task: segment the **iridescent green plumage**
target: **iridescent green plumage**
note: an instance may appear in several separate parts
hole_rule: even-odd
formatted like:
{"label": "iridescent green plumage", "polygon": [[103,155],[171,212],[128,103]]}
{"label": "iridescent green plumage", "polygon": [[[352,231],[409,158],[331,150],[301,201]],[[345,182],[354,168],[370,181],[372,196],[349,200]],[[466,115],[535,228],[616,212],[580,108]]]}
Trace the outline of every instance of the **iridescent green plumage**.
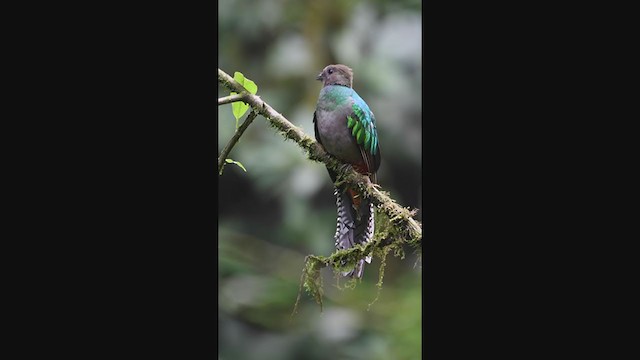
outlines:
{"label": "iridescent green plumage", "polygon": [[357,144],[363,146],[370,154],[375,154],[377,143],[377,136],[375,124],[375,118],[369,109],[364,110],[361,106],[357,105],[359,101],[365,102],[355,97],[352,107],[354,116],[347,116],[347,127],[352,130],[352,134],[356,140]]}

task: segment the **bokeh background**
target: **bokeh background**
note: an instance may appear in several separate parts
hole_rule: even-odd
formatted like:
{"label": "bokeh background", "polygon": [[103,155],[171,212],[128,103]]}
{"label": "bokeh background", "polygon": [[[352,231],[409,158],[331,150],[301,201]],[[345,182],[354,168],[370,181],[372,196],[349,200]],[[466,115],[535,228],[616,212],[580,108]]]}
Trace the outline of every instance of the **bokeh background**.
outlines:
{"label": "bokeh background", "polygon": [[[228,157],[243,163],[248,172],[228,163],[219,179],[219,336],[219,359],[229,360],[394,359],[420,359],[422,354],[421,259],[408,248],[404,260],[389,254],[382,290],[377,289],[379,259],[366,267],[363,280],[353,289],[340,289],[331,269],[323,269],[324,311],[306,294],[302,293],[297,315],[290,317],[298,292],[305,255],[312,254],[328,256],[333,252],[336,211],[332,185],[324,165],[309,161],[299,147],[275,132],[259,115]],[[258,95],[306,133],[313,136],[313,112],[321,84],[314,78],[327,64],[344,63],[354,70],[354,89],[365,99],[376,116],[382,157],[378,178],[380,185],[403,206],[421,209],[421,137],[422,115],[421,94],[422,26],[420,1],[369,1],[219,0],[218,67],[231,75],[238,70],[258,85]],[[233,135],[236,123],[230,105],[218,106],[218,154]],[[229,95],[228,90],[218,84],[218,96]]]}

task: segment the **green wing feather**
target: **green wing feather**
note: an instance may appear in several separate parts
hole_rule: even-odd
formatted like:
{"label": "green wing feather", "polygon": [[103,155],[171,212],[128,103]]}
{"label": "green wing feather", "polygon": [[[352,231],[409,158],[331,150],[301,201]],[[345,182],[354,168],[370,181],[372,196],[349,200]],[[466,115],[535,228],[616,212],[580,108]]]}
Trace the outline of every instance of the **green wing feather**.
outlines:
{"label": "green wing feather", "polygon": [[347,125],[358,144],[363,146],[366,150],[372,154],[375,154],[376,148],[378,143],[375,124],[375,120],[372,113],[363,109],[354,102],[353,107],[353,116],[347,116]]}
{"label": "green wing feather", "polygon": [[357,143],[362,145],[364,142],[364,132],[365,132],[364,128],[360,127],[357,132],[356,137]]}
{"label": "green wing feather", "polygon": [[350,116],[348,116],[347,119],[347,124],[349,129],[353,128],[354,124],[355,126],[356,121],[357,120],[355,120]]}
{"label": "green wing feather", "polygon": [[356,137],[356,139],[357,139],[356,135],[359,130],[362,126],[360,122],[358,121],[356,121],[352,129],[352,136]]}

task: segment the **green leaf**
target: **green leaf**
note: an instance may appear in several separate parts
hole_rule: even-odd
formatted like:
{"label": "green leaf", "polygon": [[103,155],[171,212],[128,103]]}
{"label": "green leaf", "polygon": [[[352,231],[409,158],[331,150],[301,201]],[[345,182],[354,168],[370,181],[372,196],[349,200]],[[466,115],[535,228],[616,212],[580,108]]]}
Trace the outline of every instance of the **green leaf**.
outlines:
{"label": "green leaf", "polygon": [[235,164],[241,168],[246,172],[247,172],[246,168],[239,162],[228,158],[224,160],[226,161],[224,162],[231,163]]}
{"label": "green leaf", "polygon": [[[239,84],[243,86],[252,94],[256,94],[257,90],[257,86],[251,79],[245,78],[243,74],[239,72],[234,72],[234,78]],[[236,129],[238,129],[238,120],[245,114],[249,107],[249,105],[243,102],[240,101],[232,103],[232,110],[233,114],[236,119]],[[231,92],[231,95],[237,94],[235,92]]]}
{"label": "green leaf", "polygon": [[[249,105],[241,101],[237,101],[232,103],[232,111],[234,116],[236,120],[236,130],[238,127],[238,120],[245,114],[249,107]],[[235,95],[236,93],[231,91],[231,95]]]}
{"label": "green leaf", "polygon": [[239,72],[235,72],[234,75],[234,79],[243,86],[252,94],[256,94],[258,86],[251,80],[247,78],[245,78],[243,74]]}

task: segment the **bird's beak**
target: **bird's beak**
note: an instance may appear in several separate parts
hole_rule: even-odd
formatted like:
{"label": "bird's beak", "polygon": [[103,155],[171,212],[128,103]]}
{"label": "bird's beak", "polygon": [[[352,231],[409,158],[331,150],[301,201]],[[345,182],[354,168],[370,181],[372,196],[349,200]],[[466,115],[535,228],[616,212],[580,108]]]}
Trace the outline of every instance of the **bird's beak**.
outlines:
{"label": "bird's beak", "polygon": [[320,73],[316,78],[316,80],[322,80],[323,78],[322,77],[322,73]]}

